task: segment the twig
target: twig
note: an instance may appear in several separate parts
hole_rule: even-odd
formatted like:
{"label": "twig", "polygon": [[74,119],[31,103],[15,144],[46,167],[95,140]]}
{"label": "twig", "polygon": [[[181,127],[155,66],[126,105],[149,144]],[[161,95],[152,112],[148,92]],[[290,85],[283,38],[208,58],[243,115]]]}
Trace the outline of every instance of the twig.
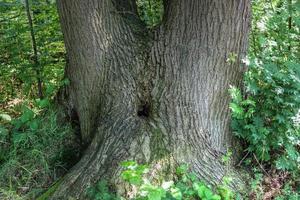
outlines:
{"label": "twig", "polygon": [[0,23],[3,23],[8,21],[19,17],[20,16],[21,16],[20,12],[19,14],[5,19],[0,20]]}
{"label": "twig", "polygon": [[253,154],[256,161],[265,174],[269,177],[271,177],[269,173],[265,170],[257,158],[255,154]]}
{"label": "twig", "polygon": [[28,20],[28,23],[30,30],[31,39],[33,51],[33,58],[35,69],[37,75],[38,95],[41,100],[43,97],[42,87],[41,72],[40,65],[38,59],[37,47],[36,40],[33,27],[33,23],[32,18],[30,13],[30,9],[29,0],[25,0],[25,7]]}
{"label": "twig", "polygon": [[241,164],[249,154],[251,152],[248,151],[247,153],[241,160],[238,164],[237,166],[240,166]]}

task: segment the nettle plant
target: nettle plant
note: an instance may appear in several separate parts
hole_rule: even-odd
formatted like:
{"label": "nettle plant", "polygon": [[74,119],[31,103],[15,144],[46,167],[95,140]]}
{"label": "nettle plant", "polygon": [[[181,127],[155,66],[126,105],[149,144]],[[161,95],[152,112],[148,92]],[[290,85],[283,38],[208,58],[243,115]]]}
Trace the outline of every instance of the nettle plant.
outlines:
{"label": "nettle plant", "polygon": [[90,199],[101,200],[117,200],[122,199],[145,200],[182,200],[186,199],[195,200],[225,200],[240,199],[240,197],[235,194],[230,190],[229,185],[232,180],[229,178],[225,178],[221,184],[215,190],[210,186],[199,180],[193,173],[188,173],[188,165],[182,165],[176,169],[176,180],[165,181],[167,180],[157,181],[158,177],[154,177],[156,181],[153,180],[153,176],[151,179],[149,174],[150,168],[146,165],[140,165],[133,161],[126,161],[121,164],[124,169],[121,174],[121,178],[135,191],[128,197],[120,197],[110,192],[106,181],[99,181],[96,186],[88,189],[87,193]]}
{"label": "nettle plant", "polygon": [[299,109],[300,101],[300,80],[297,76],[297,73],[300,73],[300,65],[298,69],[289,66],[292,68],[282,69],[279,68],[275,65],[267,65],[261,66],[256,63],[254,63],[251,70],[246,75],[246,86],[249,96],[244,98],[241,93],[241,91],[234,87],[230,88],[230,92],[232,99],[230,106],[233,118],[232,127],[236,135],[244,139],[250,143],[249,150],[255,152],[260,159],[265,160],[269,160],[271,151],[275,149],[279,150],[282,147],[293,148],[288,146],[292,141],[296,142],[299,131],[293,122],[293,118]]}
{"label": "nettle plant", "polygon": [[300,66],[289,62],[284,63],[279,67],[271,63],[262,64],[257,61],[251,64],[251,69],[246,75],[245,82],[248,96],[243,97],[240,90],[234,87],[230,89],[232,100],[230,107],[232,111],[232,125],[235,135],[247,142],[248,146],[247,150],[254,153],[261,161],[268,161],[275,156],[276,160],[276,165],[278,169],[291,170],[297,170],[300,163],[300,154],[299,150],[300,138],[300,132],[299,127],[295,126],[292,119],[299,110],[300,100]]}
{"label": "nettle plant", "polygon": [[232,111],[232,128],[236,136],[247,142],[247,150],[254,153],[257,158],[263,161],[275,161],[277,169],[288,170],[295,173],[299,172],[300,160],[300,129],[292,122],[300,108],[300,71],[299,48],[297,44],[300,27],[299,19],[300,3],[295,1],[274,1],[267,2],[260,0],[255,0],[252,6],[256,11],[253,17],[252,32],[248,62],[249,66],[249,70],[245,76],[245,92],[243,93],[233,86],[230,90],[232,100],[230,107]]}

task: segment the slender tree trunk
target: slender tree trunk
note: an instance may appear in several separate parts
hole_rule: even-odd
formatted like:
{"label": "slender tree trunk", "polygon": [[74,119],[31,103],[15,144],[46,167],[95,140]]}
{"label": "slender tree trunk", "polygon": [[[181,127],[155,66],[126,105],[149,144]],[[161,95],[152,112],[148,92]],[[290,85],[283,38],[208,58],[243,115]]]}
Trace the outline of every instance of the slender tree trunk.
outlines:
{"label": "slender tree trunk", "polygon": [[[218,184],[226,172],[220,158],[234,142],[230,132],[230,116],[228,105],[230,100],[228,89],[230,85],[240,86],[244,69],[239,62],[246,52],[250,15],[250,0],[230,0],[226,1],[214,0],[165,0],[165,14],[161,26],[154,32],[148,31],[138,17],[134,0],[59,0],[58,4],[68,57],[67,75],[71,82],[65,93],[64,99],[68,108],[78,115],[83,142],[90,144],[81,160],[65,178],[62,184],[54,194],[53,199],[63,199],[67,196],[84,199],[85,189],[100,179],[107,179],[113,184],[118,183],[119,165],[120,161],[132,159],[142,162],[175,164],[182,163],[189,163],[192,169],[201,178],[212,184]],[[236,56],[236,61],[227,59]]]}
{"label": "slender tree trunk", "polygon": [[39,98],[43,98],[42,86],[41,73],[41,72],[38,59],[37,47],[36,40],[33,27],[32,17],[31,17],[29,1],[27,0],[25,0],[25,4],[26,12],[28,20],[28,23],[30,31],[32,46],[33,51],[33,55],[34,69],[36,72],[37,77],[38,93]]}

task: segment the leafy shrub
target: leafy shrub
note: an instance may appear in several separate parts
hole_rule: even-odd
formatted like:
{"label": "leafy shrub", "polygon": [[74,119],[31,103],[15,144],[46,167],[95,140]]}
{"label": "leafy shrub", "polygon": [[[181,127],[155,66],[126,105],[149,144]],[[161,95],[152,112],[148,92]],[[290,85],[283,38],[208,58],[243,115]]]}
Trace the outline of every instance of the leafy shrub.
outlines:
{"label": "leafy shrub", "polygon": [[300,109],[300,67],[299,48],[296,35],[299,34],[299,26],[300,6],[299,2],[289,1],[271,1],[267,3],[261,0],[257,0],[253,2],[253,9],[256,11],[254,16],[251,45],[249,56],[249,70],[245,76],[245,87],[246,89],[244,94],[233,86],[230,90],[232,100],[230,107],[232,111],[232,128],[236,136],[247,142],[247,150],[254,153],[256,157],[262,161],[269,162],[276,165],[277,169],[288,170],[293,173],[298,173],[300,164],[300,153],[299,149],[300,139],[300,129],[294,123],[292,119]]}

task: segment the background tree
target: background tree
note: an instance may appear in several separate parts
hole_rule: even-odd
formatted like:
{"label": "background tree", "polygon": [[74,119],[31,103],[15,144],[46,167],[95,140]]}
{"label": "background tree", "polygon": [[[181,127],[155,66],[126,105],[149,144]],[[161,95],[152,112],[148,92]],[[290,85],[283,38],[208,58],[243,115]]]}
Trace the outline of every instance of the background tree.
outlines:
{"label": "background tree", "polygon": [[[36,67],[33,61],[33,54],[32,43],[28,18],[25,6],[25,1],[5,0],[0,2],[0,199],[12,199],[16,200],[23,199],[36,199],[44,189],[48,187],[67,171],[66,170],[77,161],[71,155],[78,153],[79,148],[75,149],[71,146],[75,145],[73,133],[68,122],[59,120],[57,117],[58,110],[50,103],[58,88],[67,81],[63,80],[65,61],[64,45],[60,28],[55,1],[33,0],[29,0],[30,10],[36,43],[37,53],[41,78],[43,82],[43,93],[44,99],[38,98],[38,91]],[[67,160],[71,161],[69,164]]]}
{"label": "background tree", "polygon": [[33,51],[33,55],[32,58],[34,63],[37,79],[38,90],[38,94],[39,98],[43,98],[42,84],[41,75],[41,70],[39,65],[37,47],[36,40],[34,31],[32,19],[30,7],[29,2],[28,0],[25,0],[25,4],[26,12],[28,20],[28,23],[30,31],[32,47]]}
{"label": "background tree", "polygon": [[203,179],[213,184],[218,183],[226,173],[219,157],[231,146],[233,141],[230,131],[230,117],[228,105],[230,100],[228,89],[230,85],[240,86],[243,72],[240,61],[245,54],[249,29],[250,11],[250,1],[232,0],[228,1],[194,0],[165,0],[163,19],[160,26],[153,30],[148,30],[139,18],[135,1],[107,0],[90,0],[86,1],[72,0],[59,0],[58,5],[68,58],[66,74],[71,83],[64,92],[63,100],[69,111],[78,116],[83,142],[89,145],[82,159],[65,178],[53,197],[54,199],[70,196],[77,198],[83,198],[87,186],[100,179],[108,178],[115,184],[119,181],[115,178],[119,171],[118,162],[127,159],[156,163],[163,162],[170,164],[185,162],[190,164],[192,169]]}
{"label": "background tree", "polygon": [[[28,24],[28,16],[26,11],[25,2],[9,0],[6,0],[0,3],[0,65],[0,99],[1,107],[7,105],[10,101],[18,99],[28,99],[26,100],[37,98],[38,90],[38,79],[43,82],[43,91],[44,97],[48,97],[53,96],[54,92],[60,86],[63,75],[65,59],[64,45],[62,39],[62,35],[58,21],[57,9],[55,2],[39,1],[29,1],[30,7],[30,12],[32,19],[32,29],[34,29],[34,35],[36,43],[36,53],[38,57],[39,64],[38,68],[33,61],[35,56],[33,52],[30,26]],[[37,77],[37,70],[41,72]]]}

